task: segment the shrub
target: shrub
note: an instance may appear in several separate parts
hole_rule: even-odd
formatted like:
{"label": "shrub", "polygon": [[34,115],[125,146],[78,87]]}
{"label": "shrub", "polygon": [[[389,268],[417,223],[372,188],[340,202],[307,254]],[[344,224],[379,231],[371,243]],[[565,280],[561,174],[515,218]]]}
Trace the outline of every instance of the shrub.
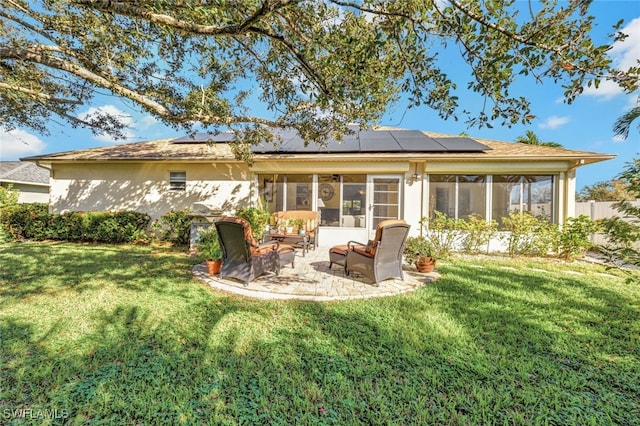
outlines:
{"label": "shrub", "polygon": [[43,240],[49,237],[48,229],[49,225],[50,217],[47,204],[41,203],[26,203],[22,204],[16,204],[3,208],[0,213],[3,227],[12,239],[16,240],[21,239],[26,239]]}
{"label": "shrub", "polygon": [[18,204],[19,196],[19,190],[13,189],[13,184],[9,184],[5,187],[0,185],[0,209]]}
{"label": "shrub", "polygon": [[525,212],[511,212],[508,217],[503,218],[503,222],[504,230],[509,232],[503,239],[507,239],[508,245],[507,251],[510,256],[525,255],[549,255],[557,244],[558,234],[557,226],[548,221],[544,216],[534,216]]}
{"label": "shrub", "polygon": [[482,251],[480,247],[485,246],[485,251],[488,251],[488,246],[492,236],[496,234],[498,227],[498,223],[494,220],[488,222],[483,218],[477,215],[471,215],[466,221],[462,220],[460,222],[460,227],[464,232],[461,239],[461,251],[468,253],[478,253]]}
{"label": "shrub", "polygon": [[115,243],[130,242],[136,240],[139,236],[140,232],[145,230],[151,219],[147,214],[135,212],[126,211],[122,212],[89,212],[85,214],[86,220],[86,239],[97,242]]}
{"label": "shrub", "polygon": [[562,228],[559,234],[558,246],[557,251],[560,257],[567,259],[572,259],[579,255],[584,254],[592,245],[590,240],[590,236],[598,231],[598,225],[585,215],[581,215],[577,218],[569,218]]}
{"label": "shrub", "polygon": [[187,209],[175,211],[173,210],[165,214],[153,224],[153,229],[159,239],[179,245],[188,245],[190,240],[190,230],[192,219],[190,215],[191,210]]}
{"label": "shrub", "polygon": [[422,217],[420,223],[426,231],[425,236],[429,241],[437,258],[444,258],[450,255],[457,247],[463,235],[460,231],[463,229],[463,220],[453,218],[448,216],[436,210],[433,218]]}
{"label": "shrub", "polygon": [[135,212],[92,212],[88,213],[74,212],[59,214],[48,214],[48,205],[39,203],[20,204],[4,209],[0,212],[0,221],[13,239],[30,239],[37,240],[52,239],[74,241],[90,241],[111,243],[128,242],[136,242],[146,239],[145,231],[151,218],[146,214]]}
{"label": "shrub", "polygon": [[236,212],[236,216],[246,219],[250,224],[253,236],[256,241],[260,241],[265,233],[266,226],[269,222],[270,216],[269,212],[259,208],[253,207],[248,207],[240,209]]}

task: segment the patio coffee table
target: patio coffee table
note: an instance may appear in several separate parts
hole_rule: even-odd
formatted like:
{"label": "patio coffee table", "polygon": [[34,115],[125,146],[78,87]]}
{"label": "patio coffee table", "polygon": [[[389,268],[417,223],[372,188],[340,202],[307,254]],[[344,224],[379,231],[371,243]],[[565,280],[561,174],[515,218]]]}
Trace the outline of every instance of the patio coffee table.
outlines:
{"label": "patio coffee table", "polygon": [[296,233],[287,234],[289,233],[267,233],[263,236],[265,240],[273,240],[288,244],[293,245],[297,247],[302,248],[303,257],[306,256],[306,252],[309,250],[310,244],[310,239],[308,234],[301,235]]}

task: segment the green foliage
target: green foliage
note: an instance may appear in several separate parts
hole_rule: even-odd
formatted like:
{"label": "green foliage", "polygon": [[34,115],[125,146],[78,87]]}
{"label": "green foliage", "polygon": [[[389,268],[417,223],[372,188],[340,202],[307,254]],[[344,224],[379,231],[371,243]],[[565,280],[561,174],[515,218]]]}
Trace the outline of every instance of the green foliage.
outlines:
{"label": "green foliage", "polygon": [[589,238],[600,230],[598,224],[585,215],[581,215],[576,218],[569,218],[559,233],[558,246],[557,251],[560,257],[567,259],[573,259],[578,256],[583,254],[594,245]]}
{"label": "green foliage", "polygon": [[502,238],[507,241],[507,251],[510,256],[526,255],[543,256],[547,256],[554,250],[558,236],[558,231],[557,226],[551,223],[545,218],[541,216],[534,216],[525,212],[510,212],[508,217],[503,218],[503,230],[508,232]]}
{"label": "green foliage", "polygon": [[159,239],[179,245],[185,246],[189,244],[190,238],[190,230],[192,219],[190,215],[191,211],[190,209],[185,209],[183,210],[175,211],[173,210],[161,216],[162,217],[153,223],[152,227]]}
{"label": "green foliage", "polygon": [[28,204],[19,204],[0,211],[0,221],[14,240],[28,239],[39,240],[51,239],[73,241],[90,241],[110,243],[137,242],[143,242],[147,241],[146,231],[150,218],[147,214],[127,211],[119,212],[73,212],[62,214],[49,214],[47,204],[41,203],[32,203]]}
{"label": "green foliage", "polygon": [[473,254],[483,252],[482,248],[484,245],[484,251],[488,251],[489,247],[488,246],[491,239],[496,233],[498,228],[498,223],[494,220],[488,222],[483,218],[477,215],[472,215],[466,220],[462,220],[460,223],[460,229],[464,231],[460,243],[460,247],[461,251]]}
{"label": "green foliage", "polygon": [[435,251],[432,244],[428,239],[423,236],[417,236],[415,237],[408,237],[406,241],[403,254],[406,262],[410,264],[414,264],[420,257],[434,257]]}
{"label": "green foliage", "polygon": [[[633,205],[627,201],[621,201],[613,205],[622,216],[602,220],[601,225],[608,242],[599,249],[607,255],[611,264],[617,267],[640,267],[640,208]],[[619,177],[627,183],[627,191],[636,199],[640,194],[640,159],[636,158],[627,163],[625,168]],[[638,281],[637,277],[629,274],[629,281]]]}
{"label": "green foliage", "polygon": [[200,254],[205,257],[206,260],[212,260],[216,261],[222,259],[222,252],[217,232],[215,226],[211,226],[206,230],[202,231],[199,235],[197,242],[197,249]]}
{"label": "green foliage", "polygon": [[19,196],[19,190],[13,188],[13,184],[9,184],[6,186],[0,185],[0,209],[12,206],[18,204]]}
{"label": "green foliage", "polygon": [[270,217],[270,213],[267,211],[257,207],[247,207],[239,209],[236,213],[236,216],[246,219],[250,224],[251,229],[253,237],[257,241],[261,241],[263,236],[266,231],[266,226],[269,222]]}
{"label": "green foliage", "polygon": [[520,143],[524,144],[541,146],[556,147],[562,147],[562,145],[558,143],[554,142],[546,142],[540,141],[536,134],[531,130],[527,130],[525,136],[518,136],[516,139],[516,143]]}
{"label": "green foliage", "polygon": [[431,244],[433,248],[434,257],[441,259],[447,257],[458,248],[463,235],[460,231],[464,228],[463,220],[450,217],[439,211],[434,211],[434,218],[429,218],[425,217],[421,218],[420,223],[425,231],[425,236]]}
{"label": "green foliage", "polygon": [[576,197],[576,201],[584,202],[592,200],[597,201],[614,201],[631,200],[635,198],[626,188],[627,183],[622,179],[613,179],[609,181],[598,182],[592,185],[587,185],[580,190]]}
{"label": "green foliage", "polygon": [[[535,2],[471,2],[399,1],[318,2],[237,0],[233,2],[174,2],[147,0],[132,2],[4,1],[0,18],[1,59],[10,65],[0,68],[0,80],[5,82],[2,99],[3,123],[7,128],[20,127],[47,133],[49,119],[53,118],[123,138],[125,125],[116,115],[97,111],[82,118],[77,112],[104,89],[132,101],[165,123],[187,127],[197,122],[214,130],[229,125],[242,140],[232,148],[238,157],[250,161],[247,145],[262,138],[266,127],[293,127],[310,143],[322,143],[330,137],[341,138],[348,130],[346,123],[375,124],[395,103],[407,98],[410,107],[426,105],[446,118],[464,115],[470,125],[491,126],[494,120],[507,126],[531,121],[530,102],[516,92],[520,78],[547,79],[563,86],[567,103],[573,101],[585,88],[609,79],[630,93],[638,88],[638,64],[615,70],[607,51],[614,40],[622,37],[615,27],[601,47],[589,38],[595,22],[587,1],[564,2],[560,8],[555,0]],[[468,82],[455,83],[449,78],[448,63],[438,57],[442,46],[458,45],[462,61],[472,70]],[[460,92],[475,91],[486,101],[477,110],[468,111],[460,105]],[[242,92],[235,89],[248,80],[255,86]],[[270,112],[260,117],[246,113],[257,109]],[[264,108],[255,108],[255,98],[262,100]]]}
{"label": "green foliage", "polygon": [[28,239],[43,240],[49,238],[48,228],[50,217],[48,210],[48,205],[44,203],[26,203],[22,204],[17,204],[0,210],[1,220],[4,228],[13,240]]}

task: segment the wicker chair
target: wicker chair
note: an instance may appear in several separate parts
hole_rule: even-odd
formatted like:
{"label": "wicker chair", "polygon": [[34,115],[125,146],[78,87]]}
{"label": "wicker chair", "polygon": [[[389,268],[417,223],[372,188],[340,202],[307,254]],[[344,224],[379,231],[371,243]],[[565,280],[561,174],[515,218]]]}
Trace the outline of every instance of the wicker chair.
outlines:
{"label": "wicker chair", "polygon": [[410,227],[404,220],[386,220],[379,223],[376,230],[375,238],[367,244],[349,241],[347,245],[336,246],[330,249],[329,255],[330,259],[330,268],[333,263],[343,265],[347,276],[351,272],[358,272],[371,279],[378,285],[381,281],[391,278],[405,279],[402,269],[402,257],[405,243]]}
{"label": "wicker chair", "polygon": [[281,266],[288,263],[294,264],[295,249],[288,245],[284,245],[277,242],[270,242],[259,245],[253,238],[249,222],[243,218],[235,217],[224,217],[214,223],[217,231],[223,255],[222,260],[222,265],[219,276],[221,278],[237,278],[246,284],[266,272],[274,272],[279,275]]}

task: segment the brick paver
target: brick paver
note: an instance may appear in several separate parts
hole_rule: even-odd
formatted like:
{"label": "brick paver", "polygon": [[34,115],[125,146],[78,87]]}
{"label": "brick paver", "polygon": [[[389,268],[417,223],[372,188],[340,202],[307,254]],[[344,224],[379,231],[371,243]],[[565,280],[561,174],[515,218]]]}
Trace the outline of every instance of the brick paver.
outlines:
{"label": "brick paver", "polygon": [[329,270],[328,249],[320,247],[309,252],[303,257],[301,252],[296,254],[295,269],[288,265],[283,268],[279,276],[271,273],[259,277],[245,286],[242,282],[232,279],[221,279],[216,276],[209,275],[204,264],[194,266],[192,272],[195,277],[216,289],[254,298],[269,299],[292,299],[314,301],[325,301],[355,299],[389,296],[413,291],[422,286],[439,278],[437,271],[423,275],[408,266],[404,272],[404,280],[396,279],[390,279],[383,281],[377,286],[370,280],[359,274],[355,273],[345,277],[344,270],[336,264]]}

